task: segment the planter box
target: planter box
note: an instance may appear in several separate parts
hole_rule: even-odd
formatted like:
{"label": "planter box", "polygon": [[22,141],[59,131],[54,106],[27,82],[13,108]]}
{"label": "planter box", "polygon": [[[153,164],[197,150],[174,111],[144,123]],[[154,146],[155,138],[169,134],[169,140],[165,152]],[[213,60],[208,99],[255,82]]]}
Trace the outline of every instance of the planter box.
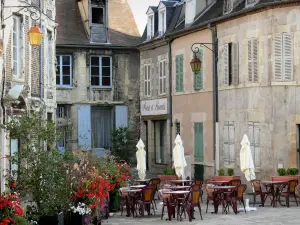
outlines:
{"label": "planter box", "polygon": [[230,181],[235,179],[240,180],[240,176],[214,176],[213,175],[212,180],[219,181]]}
{"label": "planter box", "polygon": [[160,186],[161,187],[165,184],[169,182],[167,181],[173,180],[177,180],[177,176],[175,175],[158,175],[158,177],[161,181]]}
{"label": "planter box", "polygon": [[40,216],[38,223],[40,225],[58,225],[59,222],[58,217],[59,216],[56,215],[52,216]]}
{"label": "planter box", "polygon": [[299,198],[300,196],[300,176],[298,175],[288,175],[284,176],[272,176],[271,180],[274,181],[287,181],[297,179],[298,181],[298,185],[296,187],[296,194]]}

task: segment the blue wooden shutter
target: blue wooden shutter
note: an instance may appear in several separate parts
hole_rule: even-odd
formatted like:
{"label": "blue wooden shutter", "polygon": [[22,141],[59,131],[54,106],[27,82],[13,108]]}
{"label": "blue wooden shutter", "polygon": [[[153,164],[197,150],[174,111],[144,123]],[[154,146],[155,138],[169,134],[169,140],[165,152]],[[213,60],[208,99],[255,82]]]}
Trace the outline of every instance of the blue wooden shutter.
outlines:
{"label": "blue wooden shutter", "polygon": [[179,68],[180,56],[176,56],[176,64],[175,62],[176,70],[176,92],[179,92],[180,90],[180,70]]}
{"label": "blue wooden shutter", "polygon": [[196,55],[196,57],[200,59],[202,63],[201,68],[200,72],[194,73],[194,88],[195,90],[199,90],[203,88],[203,49],[199,49],[199,51]]}
{"label": "blue wooden shutter", "polygon": [[180,64],[179,62],[180,68],[180,91],[184,91],[184,57],[182,54],[180,57]]}
{"label": "blue wooden shutter", "polygon": [[194,123],[194,154],[195,162],[203,162],[204,160],[204,151],[203,128],[203,123]]}
{"label": "blue wooden shutter", "polygon": [[116,106],[115,109],[115,122],[116,128],[123,127],[127,127],[128,125],[128,106]]}
{"label": "blue wooden shutter", "polygon": [[91,109],[90,105],[78,105],[78,147],[81,148],[91,149]]}
{"label": "blue wooden shutter", "polygon": [[[10,151],[11,156],[13,156],[18,153],[19,147],[19,143],[18,139],[11,139],[10,143],[11,145],[11,153]],[[17,173],[16,173],[18,170],[18,163],[10,161],[12,162],[10,162],[11,164],[11,174],[15,180],[16,178],[17,180]]]}

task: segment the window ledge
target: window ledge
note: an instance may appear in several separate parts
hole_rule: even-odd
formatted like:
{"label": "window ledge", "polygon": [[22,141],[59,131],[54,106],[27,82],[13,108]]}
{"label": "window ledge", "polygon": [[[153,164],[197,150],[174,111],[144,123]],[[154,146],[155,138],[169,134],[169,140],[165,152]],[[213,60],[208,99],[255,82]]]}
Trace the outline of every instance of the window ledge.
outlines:
{"label": "window ledge", "polygon": [[73,88],[73,86],[56,86],[56,89],[59,90],[72,90]]}
{"label": "window ledge", "polygon": [[113,87],[108,87],[94,86],[90,86],[88,87],[94,90],[111,90],[112,88]]}

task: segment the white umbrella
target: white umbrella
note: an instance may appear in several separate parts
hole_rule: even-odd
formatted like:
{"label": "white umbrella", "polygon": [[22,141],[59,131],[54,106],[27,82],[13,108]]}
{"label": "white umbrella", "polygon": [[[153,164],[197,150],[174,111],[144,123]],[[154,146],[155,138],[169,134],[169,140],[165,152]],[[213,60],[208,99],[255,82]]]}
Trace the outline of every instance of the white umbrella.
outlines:
{"label": "white umbrella", "polygon": [[247,181],[252,181],[250,180],[256,179],[255,173],[255,169],[252,156],[250,147],[250,143],[246,134],[244,134],[244,136],[241,142],[242,147],[240,151],[240,166],[241,170],[244,174]]}
{"label": "white umbrella", "polygon": [[140,181],[141,180],[145,180],[146,174],[146,154],[145,149],[144,151],[145,146],[142,140],[140,139],[137,145],[136,144],[137,149],[138,149],[136,153],[137,163],[137,168]]}
{"label": "white umbrella", "polygon": [[173,154],[174,166],[176,173],[178,177],[182,177],[183,179],[185,178],[184,169],[187,165],[184,155],[184,151],[183,144],[182,140],[179,134],[176,137],[175,142],[175,146],[173,150]]}

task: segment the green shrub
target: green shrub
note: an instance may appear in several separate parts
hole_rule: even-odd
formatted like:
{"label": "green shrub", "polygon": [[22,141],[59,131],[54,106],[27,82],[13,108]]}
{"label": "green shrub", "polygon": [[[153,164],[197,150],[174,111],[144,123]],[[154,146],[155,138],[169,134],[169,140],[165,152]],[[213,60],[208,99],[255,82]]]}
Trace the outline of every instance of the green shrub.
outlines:
{"label": "green shrub", "polygon": [[218,175],[221,176],[225,176],[225,172],[224,169],[219,169],[218,171]]}
{"label": "green shrub", "polygon": [[174,168],[172,169],[165,168],[163,172],[164,175],[176,175],[176,172]]}
{"label": "green shrub", "polygon": [[234,169],[230,168],[228,168],[227,172],[228,176],[234,176]]}
{"label": "green shrub", "polygon": [[286,174],[289,175],[297,175],[298,173],[298,169],[296,168],[289,168],[286,170]]}
{"label": "green shrub", "polygon": [[286,174],[286,169],[282,168],[279,168],[277,171],[279,176],[285,176]]}
{"label": "green shrub", "polygon": [[28,221],[25,217],[16,216],[15,220],[16,218],[16,225],[30,225]]}

